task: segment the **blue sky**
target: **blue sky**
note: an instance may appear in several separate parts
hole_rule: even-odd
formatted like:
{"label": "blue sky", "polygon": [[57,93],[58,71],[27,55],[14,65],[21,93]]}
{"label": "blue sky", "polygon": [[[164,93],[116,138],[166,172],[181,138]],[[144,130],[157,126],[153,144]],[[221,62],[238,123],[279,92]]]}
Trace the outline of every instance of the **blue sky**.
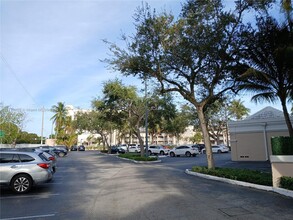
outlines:
{"label": "blue sky", "polygon": [[[52,113],[48,110],[58,102],[82,108],[90,108],[90,103],[92,99],[100,94],[103,82],[118,77],[126,84],[141,85],[140,81],[130,77],[123,79],[119,73],[111,72],[106,68],[106,64],[98,61],[107,57],[108,49],[101,39],[106,39],[112,42],[120,42],[121,33],[129,34],[134,33],[133,16],[137,7],[141,5],[141,1],[136,0],[35,0],[1,0],[0,8],[1,24],[0,30],[1,36],[0,48],[1,56],[0,91],[0,102],[13,108],[20,109],[27,112],[27,120],[24,130],[41,135],[41,121],[42,115],[40,108],[45,107],[44,135],[48,136],[51,132],[52,124],[50,120]],[[174,0],[160,0],[154,1],[147,0],[151,7],[158,10],[165,9],[176,14],[180,11],[181,5],[180,1]],[[251,108],[251,114],[270,104],[258,105],[250,103],[248,98],[244,98],[246,107]],[[275,106],[280,109],[279,105]]]}

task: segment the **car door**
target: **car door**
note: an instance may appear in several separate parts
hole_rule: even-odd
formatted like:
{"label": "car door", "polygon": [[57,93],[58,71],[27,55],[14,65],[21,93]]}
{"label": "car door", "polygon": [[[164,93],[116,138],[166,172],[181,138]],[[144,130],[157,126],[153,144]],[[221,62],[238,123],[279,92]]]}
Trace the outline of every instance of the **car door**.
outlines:
{"label": "car door", "polygon": [[19,158],[17,154],[9,153],[0,153],[0,183],[9,183],[12,177],[17,173],[20,168],[21,170],[21,164]]}
{"label": "car door", "polygon": [[180,146],[176,148],[176,150],[175,154],[178,155],[184,155],[185,153],[185,146]]}

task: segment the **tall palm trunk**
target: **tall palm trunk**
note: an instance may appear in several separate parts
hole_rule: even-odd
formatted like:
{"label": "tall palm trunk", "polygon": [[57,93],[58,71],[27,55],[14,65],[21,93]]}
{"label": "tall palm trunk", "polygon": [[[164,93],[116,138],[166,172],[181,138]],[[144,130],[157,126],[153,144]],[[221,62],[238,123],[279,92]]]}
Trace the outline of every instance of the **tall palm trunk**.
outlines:
{"label": "tall palm trunk", "polygon": [[293,129],[292,124],[290,120],[290,115],[289,115],[287,107],[285,102],[283,100],[281,104],[282,104],[282,106],[283,112],[288,129],[290,138],[291,137],[293,137]]}

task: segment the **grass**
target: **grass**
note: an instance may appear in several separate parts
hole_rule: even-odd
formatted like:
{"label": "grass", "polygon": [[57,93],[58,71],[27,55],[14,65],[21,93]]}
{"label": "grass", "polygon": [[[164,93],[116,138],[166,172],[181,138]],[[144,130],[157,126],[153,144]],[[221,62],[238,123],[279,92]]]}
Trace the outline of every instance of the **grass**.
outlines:
{"label": "grass", "polygon": [[157,159],[157,157],[141,157],[141,155],[137,153],[127,153],[123,154],[119,154],[119,156],[117,157],[125,158],[137,161],[156,161]]}
{"label": "grass", "polygon": [[216,167],[215,169],[208,169],[207,167],[203,167],[195,166],[196,167],[192,167],[192,171],[209,175],[235,180],[262,185],[268,186],[272,186],[272,174],[259,171],[243,169],[224,168],[220,168]]}

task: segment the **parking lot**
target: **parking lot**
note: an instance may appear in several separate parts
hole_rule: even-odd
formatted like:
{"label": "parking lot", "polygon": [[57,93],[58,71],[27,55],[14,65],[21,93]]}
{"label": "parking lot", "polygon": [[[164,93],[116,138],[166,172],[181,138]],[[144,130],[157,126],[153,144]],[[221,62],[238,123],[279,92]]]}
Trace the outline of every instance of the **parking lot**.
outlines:
{"label": "parking lot", "polygon": [[[186,175],[184,170],[195,165],[206,165],[205,155],[199,155],[195,157],[161,157],[162,163],[150,164],[135,164],[112,156],[100,154],[96,151],[86,151],[84,152],[70,152],[68,156],[58,159],[58,166],[52,182],[40,185],[27,194],[21,195],[14,194],[6,188],[1,187],[0,206],[1,210],[0,219],[7,219],[141,219],[289,219],[293,219],[293,199],[270,192],[242,187]],[[230,161],[230,154],[215,154],[215,161],[217,166],[254,166],[262,170],[269,170],[269,164],[265,163],[235,163]]]}

